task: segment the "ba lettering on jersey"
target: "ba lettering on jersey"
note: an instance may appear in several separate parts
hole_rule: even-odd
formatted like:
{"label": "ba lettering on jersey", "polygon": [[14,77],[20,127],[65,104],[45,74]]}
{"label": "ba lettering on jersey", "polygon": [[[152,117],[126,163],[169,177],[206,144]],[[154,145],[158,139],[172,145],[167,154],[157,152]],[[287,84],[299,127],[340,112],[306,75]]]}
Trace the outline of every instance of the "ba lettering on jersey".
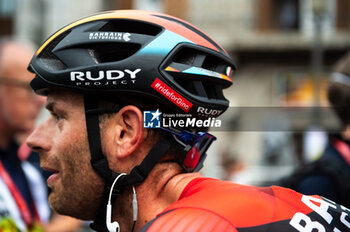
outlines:
{"label": "ba lettering on jersey", "polygon": [[329,231],[338,232],[350,231],[350,210],[343,206],[337,204],[327,199],[323,198],[317,198],[313,196],[309,196],[303,195],[301,201],[308,207],[314,211],[307,215],[300,212],[295,213],[289,224],[293,227],[300,232],[325,232]]}

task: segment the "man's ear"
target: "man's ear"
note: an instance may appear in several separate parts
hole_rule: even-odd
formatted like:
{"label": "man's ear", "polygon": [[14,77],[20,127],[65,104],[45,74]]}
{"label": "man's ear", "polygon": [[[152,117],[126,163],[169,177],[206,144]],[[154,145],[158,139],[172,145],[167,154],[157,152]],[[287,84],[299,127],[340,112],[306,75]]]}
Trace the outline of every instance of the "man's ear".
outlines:
{"label": "man's ear", "polygon": [[140,145],[142,141],[143,137],[143,118],[141,110],[135,106],[129,105],[124,107],[119,111],[117,120],[117,124],[115,128],[116,132],[114,139],[116,144],[117,153],[117,157],[121,159],[125,158],[136,150]]}

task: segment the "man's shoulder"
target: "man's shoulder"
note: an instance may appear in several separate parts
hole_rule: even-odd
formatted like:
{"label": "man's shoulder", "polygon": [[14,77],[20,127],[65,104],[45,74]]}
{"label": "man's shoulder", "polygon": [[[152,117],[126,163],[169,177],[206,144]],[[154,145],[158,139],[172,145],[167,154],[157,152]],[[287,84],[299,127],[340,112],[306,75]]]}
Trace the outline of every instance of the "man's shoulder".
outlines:
{"label": "man's shoulder", "polygon": [[[225,229],[232,231],[296,231],[295,229],[314,227],[316,228],[321,227],[327,231],[331,228],[341,228],[345,226],[340,221],[341,213],[349,214],[348,210],[336,204],[326,200],[318,196],[306,196],[298,193],[292,190],[275,186],[269,187],[257,187],[240,185],[228,182],[220,181],[211,179],[199,178],[189,183],[183,192],[179,200],[167,208],[160,215],[147,225],[143,231],[185,231],[180,228],[187,226],[193,229],[189,231],[204,231],[196,228],[211,228],[216,231],[225,231]],[[213,229],[223,226],[221,230]]]}
{"label": "man's shoulder", "polygon": [[165,231],[169,232],[186,231],[190,231],[197,232],[195,231],[208,232],[212,231],[229,232],[233,232],[237,231],[231,222],[222,217],[221,216],[206,210],[194,208],[182,208],[178,209],[171,210],[159,215],[159,216],[151,221],[139,231],[142,232],[148,232]]}
{"label": "man's shoulder", "polygon": [[217,210],[228,209],[230,213],[236,209],[242,209],[242,206],[259,205],[260,209],[275,207],[276,202],[287,202],[286,207],[291,207],[295,208],[302,205],[298,203],[301,199],[302,195],[290,189],[280,187],[276,186],[262,187],[243,185],[232,182],[208,178],[196,178],[187,185],[180,196],[179,200],[173,204],[167,209],[192,206],[190,207],[214,208],[218,207]]}
{"label": "man's shoulder", "polygon": [[296,210],[307,214],[312,210],[301,202],[302,195],[292,190],[275,186],[267,187],[259,187],[236,184],[236,183],[205,178],[196,179],[185,188],[179,200],[166,209],[169,210],[183,208],[196,208],[212,212],[232,222],[239,227],[243,226],[276,221],[287,219],[292,217]]}

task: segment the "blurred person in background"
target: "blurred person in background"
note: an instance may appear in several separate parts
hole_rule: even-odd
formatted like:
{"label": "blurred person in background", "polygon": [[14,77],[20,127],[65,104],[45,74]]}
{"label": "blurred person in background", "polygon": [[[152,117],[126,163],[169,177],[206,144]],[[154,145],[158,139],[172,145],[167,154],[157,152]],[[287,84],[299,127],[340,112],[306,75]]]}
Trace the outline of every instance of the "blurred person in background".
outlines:
{"label": "blurred person in background", "polygon": [[239,159],[237,154],[232,154],[228,151],[226,150],[222,152],[221,157],[221,164],[224,170],[222,178],[224,180],[230,181],[241,184],[249,185],[253,185],[254,183],[254,178],[247,167],[247,166],[244,161],[243,162],[240,158]]}
{"label": "blurred person in background", "polygon": [[11,231],[40,230],[43,224],[49,220],[49,208],[45,197],[47,196],[45,184],[39,171],[32,166],[29,162],[22,161],[18,155],[20,144],[24,134],[30,132],[34,126],[38,115],[44,101],[42,97],[36,97],[29,87],[29,83],[33,75],[27,71],[26,67],[31,58],[33,51],[29,46],[7,40],[3,40],[0,45],[0,230]]}
{"label": "blurred person in background", "polygon": [[34,51],[30,46],[19,42],[7,39],[0,40],[0,231],[42,231],[46,225],[45,231],[63,231],[56,229],[58,221],[62,229],[62,223],[69,223],[70,228],[78,228],[80,224],[77,224],[75,219],[68,219],[62,216],[56,216],[52,222],[48,224],[50,217],[50,210],[47,199],[47,188],[40,171],[31,163],[25,160],[29,158],[35,162],[38,160],[38,155],[31,152],[29,148],[21,144],[24,140],[26,136],[34,127],[37,117],[46,98],[35,95],[29,85],[30,80],[35,76],[26,70]]}
{"label": "blurred person in background", "polygon": [[331,75],[330,82],[328,88],[328,99],[334,112],[341,122],[342,130],[339,134],[331,135],[327,146],[321,157],[317,160],[307,164],[298,170],[291,176],[282,180],[282,186],[291,188],[301,193],[310,195],[315,194],[323,196],[349,208],[350,206],[350,146],[350,52],[336,63],[334,71]]}

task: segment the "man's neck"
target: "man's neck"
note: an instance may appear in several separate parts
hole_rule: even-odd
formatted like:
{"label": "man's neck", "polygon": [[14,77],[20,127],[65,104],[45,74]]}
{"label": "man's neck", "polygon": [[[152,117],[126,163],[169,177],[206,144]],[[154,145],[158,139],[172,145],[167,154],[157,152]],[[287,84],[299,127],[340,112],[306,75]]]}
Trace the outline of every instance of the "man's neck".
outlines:
{"label": "man's neck", "polygon": [[[139,231],[146,223],[153,219],[167,207],[171,204],[178,200],[183,190],[189,182],[200,175],[199,173],[181,173],[182,169],[176,164],[171,164],[166,164],[158,164],[151,172],[147,178],[142,184],[135,186],[138,204],[138,217],[135,228],[135,231]],[[119,222],[121,228],[121,232],[126,231],[131,231],[132,221],[132,207],[131,203],[132,195],[130,188],[127,195],[116,201],[113,208],[114,213],[124,211],[119,215],[114,215],[113,219]]]}

